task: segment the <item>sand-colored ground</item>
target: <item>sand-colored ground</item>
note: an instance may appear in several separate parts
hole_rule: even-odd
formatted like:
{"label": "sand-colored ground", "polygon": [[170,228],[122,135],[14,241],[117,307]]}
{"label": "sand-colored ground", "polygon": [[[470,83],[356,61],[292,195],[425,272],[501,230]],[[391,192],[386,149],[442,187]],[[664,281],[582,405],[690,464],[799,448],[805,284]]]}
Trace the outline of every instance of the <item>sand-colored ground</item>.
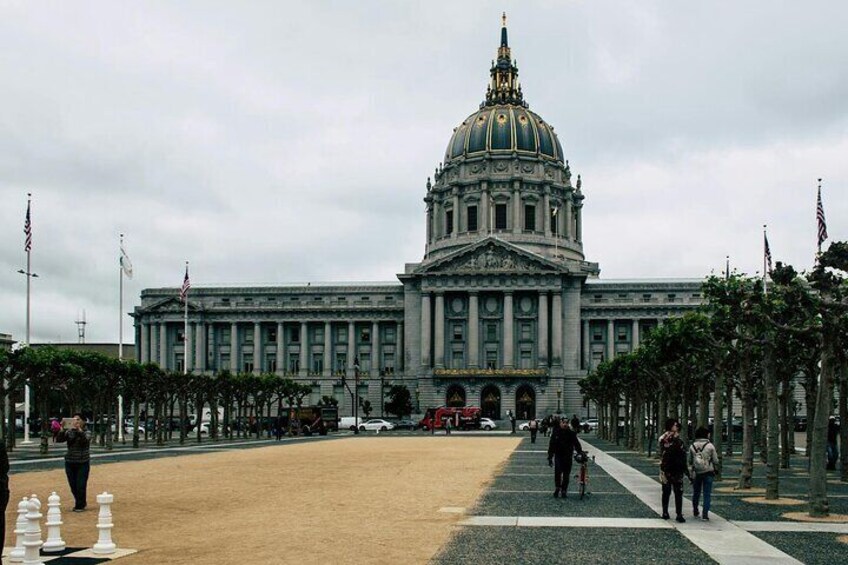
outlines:
{"label": "sand-colored ground", "polygon": [[[97,539],[95,494],[106,490],[114,494],[114,538],[118,546],[139,549],[139,554],[119,560],[122,565],[155,564],[227,564],[426,563],[443,544],[461,515],[438,511],[444,507],[470,507],[494,473],[517,445],[518,438],[436,436],[352,438],[93,466],[89,486],[89,512],[81,513],[64,512],[63,536],[70,546],[92,546]],[[62,470],[14,474],[11,481],[12,497],[7,513],[7,546],[11,546],[16,504],[24,494],[37,493],[44,502],[52,489],[62,496],[65,510],[73,503]]]}

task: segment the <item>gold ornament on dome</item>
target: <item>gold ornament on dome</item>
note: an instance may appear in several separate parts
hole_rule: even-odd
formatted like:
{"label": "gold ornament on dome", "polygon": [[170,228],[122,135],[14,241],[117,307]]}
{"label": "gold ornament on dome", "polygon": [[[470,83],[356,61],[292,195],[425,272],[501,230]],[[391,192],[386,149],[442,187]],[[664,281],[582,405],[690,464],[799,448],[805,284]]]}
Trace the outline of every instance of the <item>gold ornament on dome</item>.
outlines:
{"label": "gold ornament on dome", "polygon": [[499,114],[497,117],[497,121],[499,125],[502,125],[506,123],[507,119],[506,115],[504,114]]}

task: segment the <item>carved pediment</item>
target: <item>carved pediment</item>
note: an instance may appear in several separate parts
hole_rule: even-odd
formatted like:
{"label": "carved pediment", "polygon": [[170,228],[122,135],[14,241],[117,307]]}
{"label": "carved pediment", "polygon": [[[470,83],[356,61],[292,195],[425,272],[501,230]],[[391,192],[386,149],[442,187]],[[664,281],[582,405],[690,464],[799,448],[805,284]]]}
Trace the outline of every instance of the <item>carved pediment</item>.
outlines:
{"label": "carved pediment", "polygon": [[469,274],[492,273],[514,273],[546,271],[551,272],[558,271],[557,267],[547,260],[509,244],[493,239],[480,243],[474,244],[439,261],[424,267],[421,272],[432,273],[460,273]]}
{"label": "carved pediment", "polygon": [[[145,313],[180,313],[184,312],[185,306],[182,301],[175,297],[170,297],[161,300],[143,309]],[[188,304],[188,310],[193,312],[201,310],[200,305],[189,299]]]}

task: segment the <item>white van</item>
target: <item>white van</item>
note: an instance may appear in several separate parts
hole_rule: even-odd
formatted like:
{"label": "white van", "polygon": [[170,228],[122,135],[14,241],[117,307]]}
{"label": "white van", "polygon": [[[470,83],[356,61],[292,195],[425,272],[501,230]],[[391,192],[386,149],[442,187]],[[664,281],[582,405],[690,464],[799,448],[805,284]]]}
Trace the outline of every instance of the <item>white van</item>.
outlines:
{"label": "white van", "polygon": [[340,417],[339,422],[338,430],[347,430],[354,431],[357,427],[362,425],[364,421],[362,417],[356,418],[352,416],[348,417]]}

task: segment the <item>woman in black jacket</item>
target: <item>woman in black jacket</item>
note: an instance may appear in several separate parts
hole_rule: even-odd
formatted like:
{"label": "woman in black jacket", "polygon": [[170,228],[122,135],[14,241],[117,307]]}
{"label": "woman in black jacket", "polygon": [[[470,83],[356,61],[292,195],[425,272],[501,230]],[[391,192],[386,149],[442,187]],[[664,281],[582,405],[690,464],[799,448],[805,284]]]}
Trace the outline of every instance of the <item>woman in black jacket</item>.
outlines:
{"label": "woman in black jacket", "polygon": [[558,425],[554,425],[548,447],[548,465],[554,467],[554,475],[555,485],[554,498],[561,496],[567,498],[567,493],[574,452],[582,453],[582,447],[574,431],[570,429],[567,418],[562,418]]}
{"label": "woman in black jacket", "polygon": [[680,423],[671,417],[665,424],[665,433],[659,438],[659,452],[661,457],[660,470],[660,478],[662,485],[662,519],[670,519],[668,508],[672,489],[675,497],[676,521],[681,523],[685,522],[682,512],[682,497],[683,479],[687,474],[686,448],[679,435]]}
{"label": "woman in black jacket", "polygon": [[90,468],[90,452],[91,432],[85,429],[85,421],[81,414],[74,414],[70,429],[64,429],[58,434],[57,442],[67,442],[67,452],[65,458],[65,469],[70,488],[75,500],[74,512],[83,512],[86,507],[87,484]]}

